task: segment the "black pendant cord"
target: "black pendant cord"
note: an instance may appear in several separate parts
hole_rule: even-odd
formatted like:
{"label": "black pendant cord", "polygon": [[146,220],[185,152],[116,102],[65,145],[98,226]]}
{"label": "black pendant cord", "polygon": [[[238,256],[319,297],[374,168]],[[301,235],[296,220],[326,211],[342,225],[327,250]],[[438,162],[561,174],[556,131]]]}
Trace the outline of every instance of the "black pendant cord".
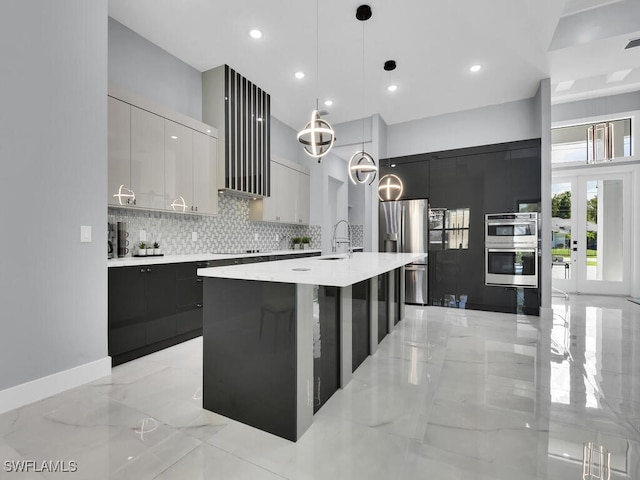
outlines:
{"label": "black pendant cord", "polygon": [[319,111],[319,74],[320,76],[319,69],[319,0],[316,0],[316,110]]}
{"label": "black pendant cord", "polygon": [[365,140],[365,23],[363,20],[362,25],[363,32],[362,33],[362,151],[364,154],[365,150],[364,146]]}

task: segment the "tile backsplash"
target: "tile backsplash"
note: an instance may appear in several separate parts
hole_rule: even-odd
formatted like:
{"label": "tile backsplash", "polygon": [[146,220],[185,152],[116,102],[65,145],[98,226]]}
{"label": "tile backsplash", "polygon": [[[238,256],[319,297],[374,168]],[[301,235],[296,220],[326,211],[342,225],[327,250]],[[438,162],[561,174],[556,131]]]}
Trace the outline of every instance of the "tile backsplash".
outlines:
{"label": "tile backsplash", "polygon": [[[146,230],[146,243],[159,242],[164,254],[225,253],[236,253],[255,249],[266,251],[291,248],[291,237],[307,236],[311,238],[311,248],[317,249],[321,248],[321,227],[316,225],[303,226],[249,221],[249,199],[223,194],[219,196],[219,212],[217,216],[206,216],[115,208],[108,208],[108,221],[112,223],[125,222],[131,245],[138,244],[140,230]],[[192,232],[196,232],[197,240],[192,240]]]}

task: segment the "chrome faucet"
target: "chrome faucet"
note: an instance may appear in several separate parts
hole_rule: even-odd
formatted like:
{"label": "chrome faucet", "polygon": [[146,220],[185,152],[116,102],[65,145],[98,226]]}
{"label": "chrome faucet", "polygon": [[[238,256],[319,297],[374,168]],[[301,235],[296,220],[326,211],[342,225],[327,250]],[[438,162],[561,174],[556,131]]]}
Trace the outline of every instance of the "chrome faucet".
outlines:
{"label": "chrome faucet", "polygon": [[[339,221],[334,225],[334,229],[332,241],[332,252],[336,253],[337,249],[337,245],[343,243],[347,243],[348,245],[347,253],[349,258],[351,258],[353,253],[352,247],[351,234],[351,230],[350,225],[348,221],[343,219]],[[337,237],[336,235],[338,226],[342,223],[345,223],[347,226],[347,237]]]}

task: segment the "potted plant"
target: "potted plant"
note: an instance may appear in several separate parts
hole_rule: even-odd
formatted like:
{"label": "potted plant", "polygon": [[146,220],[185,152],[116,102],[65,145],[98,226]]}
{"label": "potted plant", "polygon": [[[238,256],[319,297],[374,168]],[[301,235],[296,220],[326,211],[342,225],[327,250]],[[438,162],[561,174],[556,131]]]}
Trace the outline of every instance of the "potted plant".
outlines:
{"label": "potted plant", "polygon": [[299,237],[293,237],[292,240],[293,248],[294,250],[301,249],[301,238]]}
{"label": "potted plant", "polygon": [[138,256],[146,256],[146,243],[141,241],[138,246]]}
{"label": "potted plant", "polygon": [[159,242],[155,241],[153,245],[154,249],[154,255],[161,255],[162,253],[160,247]]}
{"label": "potted plant", "polygon": [[150,243],[146,245],[146,255],[149,256],[153,256],[154,254],[154,249],[152,244]]}
{"label": "potted plant", "polygon": [[310,247],[310,237],[306,236],[305,236],[301,238],[302,248],[305,249],[309,249]]}

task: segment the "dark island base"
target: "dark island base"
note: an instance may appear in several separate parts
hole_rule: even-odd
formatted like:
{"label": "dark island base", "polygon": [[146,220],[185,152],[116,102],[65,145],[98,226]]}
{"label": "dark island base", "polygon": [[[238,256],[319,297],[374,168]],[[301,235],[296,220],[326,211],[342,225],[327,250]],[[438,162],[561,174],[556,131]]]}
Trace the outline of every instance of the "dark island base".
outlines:
{"label": "dark island base", "polygon": [[313,337],[313,398],[309,398],[315,412],[339,389],[339,290],[335,287],[315,287],[314,302],[317,306],[318,317],[298,319],[296,311],[296,285],[253,281],[206,278],[204,292],[203,351],[203,408],[293,441],[297,440],[296,413],[297,409],[296,346],[298,322],[314,322]]}

